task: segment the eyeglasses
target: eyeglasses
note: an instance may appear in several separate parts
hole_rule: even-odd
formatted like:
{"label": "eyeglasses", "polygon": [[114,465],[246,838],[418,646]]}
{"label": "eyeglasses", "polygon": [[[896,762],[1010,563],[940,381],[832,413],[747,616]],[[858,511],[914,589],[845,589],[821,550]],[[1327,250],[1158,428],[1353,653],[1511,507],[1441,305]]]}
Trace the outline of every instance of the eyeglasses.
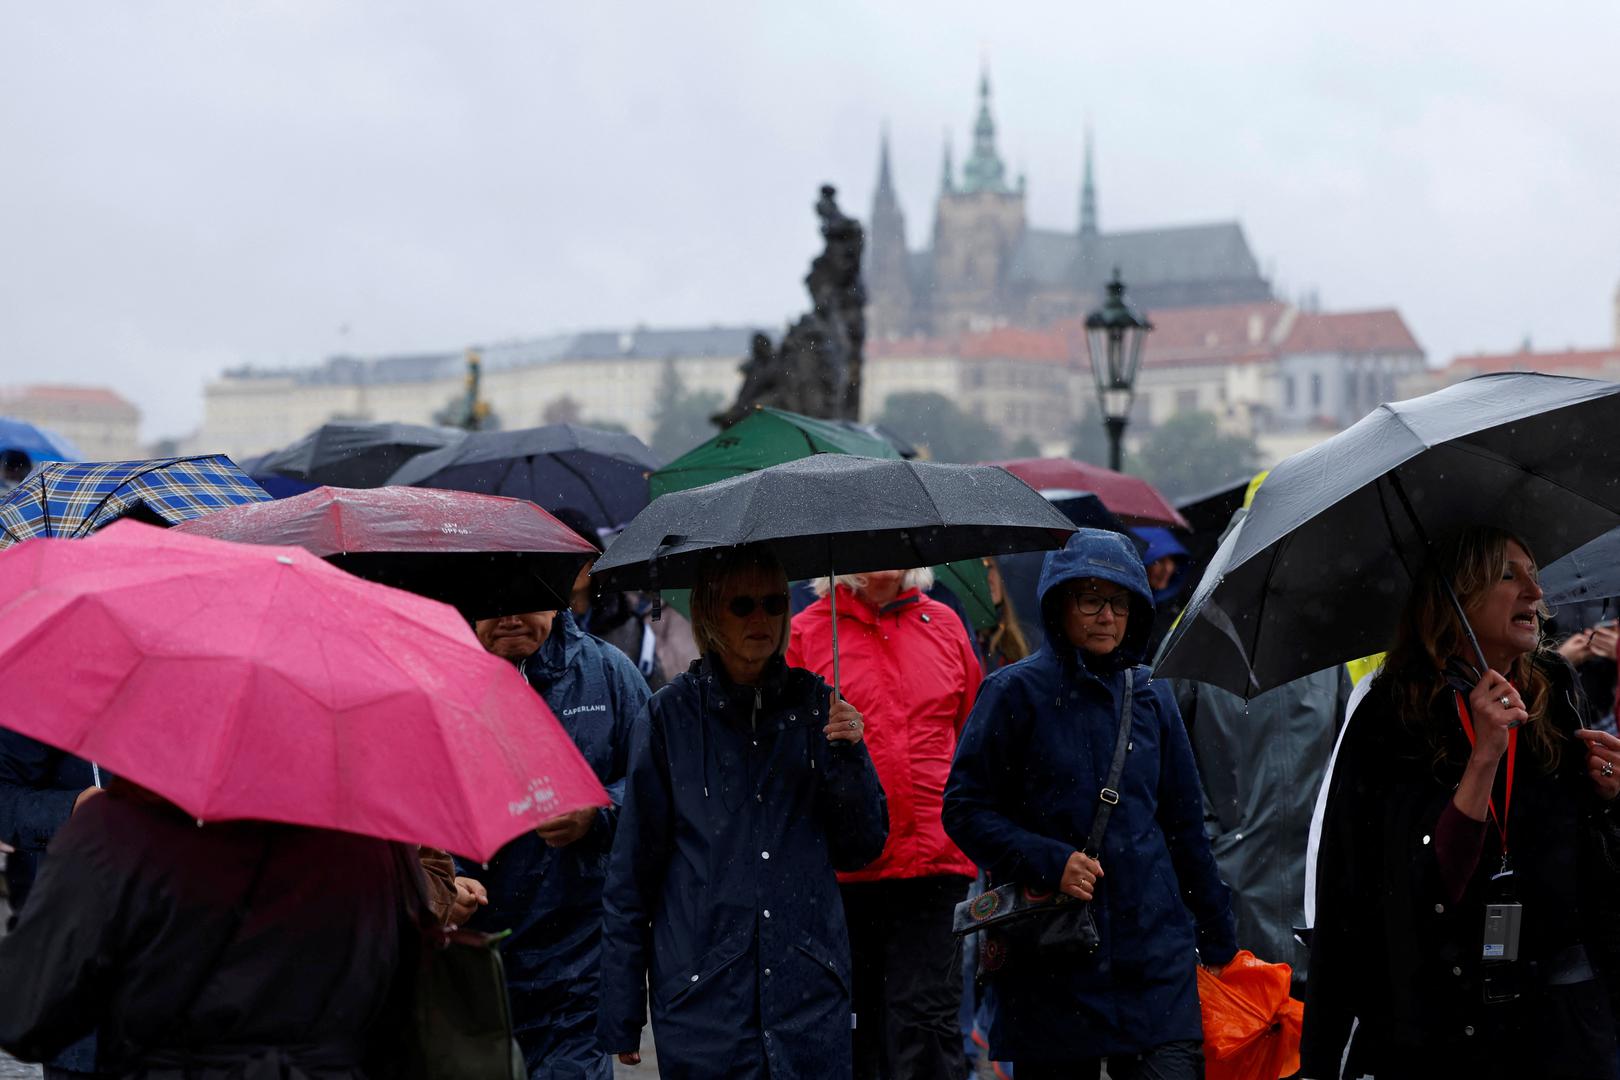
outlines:
{"label": "eyeglasses", "polygon": [[789,597],[785,592],[758,597],[747,595],[738,595],[728,601],[727,608],[732,615],[738,618],[747,618],[760,606],[768,616],[779,616],[786,612],[789,602]]}
{"label": "eyeglasses", "polygon": [[1130,615],[1131,597],[1127,592],[1115,593],[1108,597],[1092,592],[1070,592],[1069,601],[1076,606],[1082,615],[1094,616],[1100,613],[1105,605],[1111,608],[1115,616],[1124,617]]}

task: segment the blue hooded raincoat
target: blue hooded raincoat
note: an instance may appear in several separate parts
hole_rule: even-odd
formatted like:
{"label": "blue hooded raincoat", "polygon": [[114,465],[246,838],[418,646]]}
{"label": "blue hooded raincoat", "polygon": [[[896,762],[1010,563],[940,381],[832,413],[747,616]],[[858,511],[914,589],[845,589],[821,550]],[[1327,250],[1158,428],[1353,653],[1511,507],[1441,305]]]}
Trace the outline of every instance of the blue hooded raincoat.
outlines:
{"label": "blue hooded raincoat", "polygon": [[813,673],[774,661],[758,689],[730,683],[703,658],[656,694],[635,733],[622,818],[614,845],[605,898],[601,1033],[603,1049],[615,1053],[638,1049],[649,992],[660,1073],[667,1080],[807,1080],[851,1075],[850,964],[846,926],[834,870],[858,870],[881,854],[888,833],[885,797],[864,743],[829,742],[823,733],[830,696],[826,683]]}
{"label": "blue hooded raincoat", "polygon": [[580,630],[569,612],[559,612],[547,641],[519,667],[576,743],[614,802],[599,811],[590,832],[570,846],[552,849],[532,831],[503,846],[486,868],[462,863],[457,872],[480,880],[488,890],[490,903],[473,917],[470,926],[486,931],[512,930],[502,949],[516,1034],[533,1080],[610,1079],[612,1062],[597,1048],[595,1032],[601,941],[602,889],[626,774],[632,729],[650,696],[643,676],[623,653]]}
{"label": "blue hooded raincoat", "polygon": [[[1099,859],[1104,872],[1092,904],[1102,946],[1091,960],[1007,970],[987,987],[990,1052],[999,1061],[1063,1061],[1142,1052],[1167,1042],[1202,1039],[1196,964],[1226,964],[1236,951],[1228,889],[1221,881],[1203,827],[1203,806],[1197,767],[1169,685],[1136,665],[1129,752]],[[1046,560],[1039,587],[1046,643],[1034,654],[987,677],[961,738],[945,793],[943,816],[947,833],[999,883],[1014,881],[1055,891],[1070,855],[1084,846],[1113,756],[1125,666],[1137,664],[1151,629],[1152,604],[1140,555],[1126,538],[1111,532],[1083,528]],[[1063,632],[1054,589],[1083,577],[1115,583],[1132,593],[1131,612],[1121,647],[1108,657],[1082,659]]]}

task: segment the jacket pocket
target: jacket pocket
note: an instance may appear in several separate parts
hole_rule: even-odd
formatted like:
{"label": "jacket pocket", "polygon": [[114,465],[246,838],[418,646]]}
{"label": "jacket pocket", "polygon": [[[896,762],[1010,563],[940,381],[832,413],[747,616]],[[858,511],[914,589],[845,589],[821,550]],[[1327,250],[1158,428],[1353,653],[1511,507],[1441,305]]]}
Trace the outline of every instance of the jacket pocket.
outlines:
{"label": "jacket pocket", "polygon": [[815,967],[828,973],[837,984],[841,992],[846,996],[851,992],[849,975],[818,943],[811,939],[806,939],[793,947],[811,961]]}
{"label": "jacket pocket", "polygon": [[724,939],[710,948],[689,965],[663,980],[654,991],[654,998],[666,1008],[674,1007],[696,990],[704,986],[747,953],[752,940],[752,932],[742,932]]}

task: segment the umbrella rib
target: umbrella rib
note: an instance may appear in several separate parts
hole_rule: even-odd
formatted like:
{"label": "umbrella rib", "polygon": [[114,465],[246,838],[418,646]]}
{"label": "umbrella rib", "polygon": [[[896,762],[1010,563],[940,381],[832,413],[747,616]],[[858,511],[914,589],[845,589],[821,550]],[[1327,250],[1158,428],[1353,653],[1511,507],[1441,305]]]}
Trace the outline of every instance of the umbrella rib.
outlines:
{"label": "umbrella rib", "polygon": [[1260,635],[1263,629],[1265,609],[1271,594],[1269,583],[1285,546],[1289,545],[1296,534],[1292,530],[1279,540],[1273,548],[1272,555],[1262,580],[1267,583],[1267,588],[1262,591],[1256,611],[1254,632],[1247,647],[1248,655],[1246,659],[1251,681],[1245,688],[1244,699],[1249,700],[1251,695],[1249,691],[1259,684],[1253,665],[1253,659],[1257,654]]}
{"label": "umbrella rib", "polygon": [[1582,501],[1602,506],[1614,513],[1613,508],[1597,502],[1589,496],[1570,487],[1565,483],[1533,468],[1502,456],[1475,445],[1457,440],[1451,440],[1447,445],[1452,446],[1461,451],[1494,463],[1505,466],[1542,481]]}

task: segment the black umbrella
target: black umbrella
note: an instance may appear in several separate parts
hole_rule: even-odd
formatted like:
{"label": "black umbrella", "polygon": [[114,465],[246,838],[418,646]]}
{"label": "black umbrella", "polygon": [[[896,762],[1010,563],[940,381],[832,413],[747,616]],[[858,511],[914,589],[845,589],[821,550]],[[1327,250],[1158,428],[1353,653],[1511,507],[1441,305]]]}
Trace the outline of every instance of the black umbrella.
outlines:
{"label": "black umbrella", "polygon": [[552,512],[570,508],[584,514],[600,531],[620,527],[648,505],[648,475],[661,464],[644,444],[633,436],[569,424],[553,424],[528,429],[470,433],[454,445],[419,455],[406,463],[388,481],[393,484],[452,489],[527,499]]}
{"label": "black umbrella", "polygon": [[1527,373],[1481,376],[1410,401],[1385,404],[1342,433],[1281,463],[1259,488],[1244,521],[1225,538],[1159,657],[1158,673],[1205,681],[1246,697],[1340,662],[1382,651],[1389,645],[1413,577],[1434,542],[1470,525],[1493,525],[1520,536],[1544,565],[1620,523],[1620,392],[1620,384]]}
{"label": "black umbrella", "polygon": [[335,421],[326,423],[290,445],[254,460],[249,475],[273,475],[304,482],[310,485],[352,488],[373,488],[383,486],[400,467],[419,454],[455,444],[465,437],[465,432],[452,428],[389,422]]}
{"label": "black umbrella", "polygon": [[[1004,594],[1010,599],[1026,638],[1038,643],[1042,630],[1038,590],[1039,578],[1044,564],[1045,552],[1031,551],[1011,555],[998,559],[998,569],[1002,578]],[[1119,517],[1105,507],[1095,494],[1064,491],[1049,492],[1042,494],[1076,526],[1110,530],[1125,536],[1140,549],[1141,541],[1131,533]]]}
{"label": "black umbrella", "polygon": [[755,543],[768,544],[791,579],[919,566],[1062,545],[1075,526],[1021,480],[998,468],[870,458],[843,454],[818,454],[692,489],[665,494],[648,506],[612,543],[592,573],[609,589],[650,589],[692,587],[702,563],[717,549]]}

